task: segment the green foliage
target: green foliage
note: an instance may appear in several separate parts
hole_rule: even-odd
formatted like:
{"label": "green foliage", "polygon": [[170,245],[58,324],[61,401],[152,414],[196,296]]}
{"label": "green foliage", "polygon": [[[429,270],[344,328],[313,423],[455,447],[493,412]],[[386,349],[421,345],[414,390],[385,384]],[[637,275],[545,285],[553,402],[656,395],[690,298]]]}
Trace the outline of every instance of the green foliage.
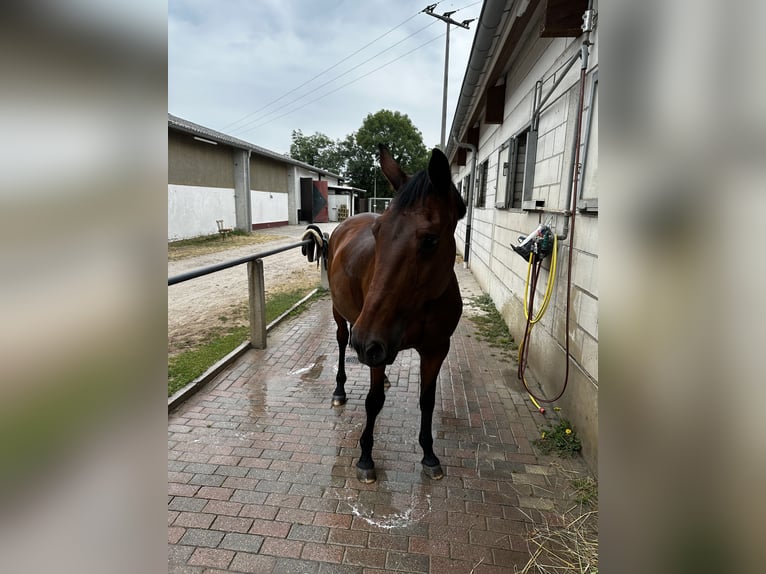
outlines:
{"label": "green foliage", "polygon": [[533,444],[539,448],[543,454],[549,454],[555,452],[561,456],[570,457],[581,450],[581,442],[568,420],[562,419],[554,426],[544,428],[541,433],[541,438],[533,441]]}
{"label": "green foliage", "polygon": [[334,141],[324,134],[318,132],[310,136],[304,135],[301,130],[293,130],[290,154],[292,158],[341,175],[349,185],[366,190],[368,198],[372,196],[375,190],[378,197],[393,197],[393,192],[378,166],[378,143],[385,144],[404,171],[411,174],[427,167],[430,154],[423,142],[422,134],[413,124],[408,116],[399,112],[384,109],[372,114],[368,114],[358,130],[342,139]]}
{"label": "green foliage", "polygon": [[377,178],[377,196],[393,196],[393,191],[377,166],[378,152],[378,144],[382,143],[387,146],[393,157],[405,172],[411,174],[426,168],[430,155],[423,142],[422,134],[412,123],[408,115],[384,109],[372,114],[368,114],[359,130],[354,135],[356,144],[358,148],[358,158],[367,160],[366,166],[376,166],[375,169],[357,174],[349,174],[352,179],[366,177],[368,190],[372,189]]}
{"label": "green foliage", "polygon": [[339,142],[333,140],[323,133],[317,132],[313,135],[305,136],[301,130],[293,130],[290,151],[290,157],[316,167],[338,174],[343,171],[346,161],[343,149]]}

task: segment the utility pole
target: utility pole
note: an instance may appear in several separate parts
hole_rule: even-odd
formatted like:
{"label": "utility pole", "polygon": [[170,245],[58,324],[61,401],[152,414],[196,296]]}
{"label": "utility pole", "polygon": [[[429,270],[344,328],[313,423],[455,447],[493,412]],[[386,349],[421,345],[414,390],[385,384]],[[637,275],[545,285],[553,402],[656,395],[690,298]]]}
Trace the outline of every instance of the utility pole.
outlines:
{"label": "utility pole", "polygon": [[445,139],[446,133],[446,113],[448,85],[449,50],[450,34],[450,25],[454,25],[465,29],[469,29],[469,24],[475,19],[470,19],[459,22],[455,21],[450,17],[458,10],[447,12],[441,15],[435,14],[433,11],[438,3],[429,5],[421,11],[447,23],[445,58],[443,97],[440,149],[446,153]]}

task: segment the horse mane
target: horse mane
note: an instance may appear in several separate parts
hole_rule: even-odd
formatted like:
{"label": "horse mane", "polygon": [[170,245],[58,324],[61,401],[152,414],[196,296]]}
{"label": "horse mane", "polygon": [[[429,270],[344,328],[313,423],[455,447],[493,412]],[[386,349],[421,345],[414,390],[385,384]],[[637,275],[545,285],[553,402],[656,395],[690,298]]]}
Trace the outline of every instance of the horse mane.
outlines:
{"label": "horse mane", "polygon": [[[415,205],[422,204],[429,194],[434,193],[435,189],[428,177],[427,170],[421,170],[414,175],[400,188],[390,204],[389,209],[393,212],[401,212]],[[450,183],[450,191],[453,195],[455,200],[458,213],[458,220],[462,218],[466,212],[466,207],[462,198],[458,193],[453,184]]]}

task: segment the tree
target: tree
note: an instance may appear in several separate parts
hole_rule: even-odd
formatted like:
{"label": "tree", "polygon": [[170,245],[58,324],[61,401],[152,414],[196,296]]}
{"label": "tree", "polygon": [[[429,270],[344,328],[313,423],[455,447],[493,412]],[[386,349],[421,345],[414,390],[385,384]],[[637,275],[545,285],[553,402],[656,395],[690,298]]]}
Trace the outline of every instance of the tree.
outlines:
{"label": "tree", "polygon": [[365,197],[372,197],[374,193],[379,197],[392,197],[393,191],[378,166],[378,144],[382,143],[386,145],[394,158],[406,173],[412,174],[427,167],[430,154],[423,142],[422,134],[412,123],[408,115],[383,109],[373,114],[368,114],[359,129],[342,140],[334,141],[324,134],[318,132],[310,136],[305,136],[301,130],[293,130],[290,157],[308,164],[341,175],[349,185],[366,190]]}
{"label": "tree", "polygon": [[344,155],[336,142],[323,133],[318,132],[310,136],[304,136],[301,130],[292,130],[292,143],[290,147],[290,157],[316,167],[335,173],[340,174],[344,167],[345,161]]}
{"label": "tree", "polygon": [[408,115],[384,109],[372,114],[368,114],[359,130],[345,139],[344,146],[347,159],[346,176],[356,186],[367,190],[370,196],[375,188],[379,197],[392,197],[393,191],[378,167],[378,144],[382,143],[386,145],[394,158],[406,173],[412,174],[428,166],[429,153],[423,142],[422,134],[412,123]]}

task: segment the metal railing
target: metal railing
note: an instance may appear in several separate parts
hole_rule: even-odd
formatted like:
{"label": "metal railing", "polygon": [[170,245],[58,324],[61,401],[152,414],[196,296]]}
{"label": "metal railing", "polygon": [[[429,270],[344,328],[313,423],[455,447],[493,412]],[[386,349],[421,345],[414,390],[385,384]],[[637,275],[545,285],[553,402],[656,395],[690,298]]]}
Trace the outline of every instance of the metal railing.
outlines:
{"label": "metal railing", "polygon": [[[315,240],[309,238],[302,241],[244,257],[190,271],[168,278],[168,286],[173,285],[247,263],[248,285],[248,298],[250,333],[250,343],[253,348],[262,349],[266,348],[267,333],[264,272],[263,267],[263,258],[300,247],[311,245]],[[320,262],[322,287],[328,288],[327,273],[324,265]]]}

